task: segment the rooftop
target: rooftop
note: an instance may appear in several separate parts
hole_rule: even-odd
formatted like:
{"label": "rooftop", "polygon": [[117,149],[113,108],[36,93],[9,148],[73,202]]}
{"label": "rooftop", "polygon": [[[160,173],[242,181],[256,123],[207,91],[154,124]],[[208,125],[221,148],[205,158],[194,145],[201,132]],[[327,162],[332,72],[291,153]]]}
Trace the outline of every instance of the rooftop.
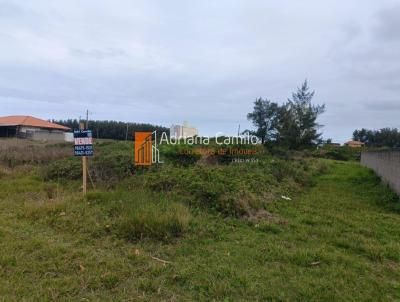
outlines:
{"label": "rooftop", "polygon": [[27,126],[40,128],[53,129],[54,129],[66,131],[72,130],[69,128],[61,125],[37,118],[31,116],[15,115],[14,116],[10,116],[0,117],[0,126]]}
{"label": "rooftop", "polygon": [[346,144],[359,145],[364,145],[364,143],[363,142],[351,140],[351,141],[346,142],[345,144],[348,145]]}

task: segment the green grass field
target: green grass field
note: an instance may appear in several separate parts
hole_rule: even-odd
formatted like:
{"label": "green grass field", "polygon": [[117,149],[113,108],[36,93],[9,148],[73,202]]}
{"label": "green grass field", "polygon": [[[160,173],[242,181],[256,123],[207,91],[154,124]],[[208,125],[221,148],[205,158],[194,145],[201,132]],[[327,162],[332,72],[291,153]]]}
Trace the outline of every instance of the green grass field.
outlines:
{"label": "green grass field", "polygon": [[[37,169],[25,165],[2,165],[0,171],[0,301],[249,301],[389,301],[400,300],[400,220],[398,199],[373,173],[354,162],[321,160],[315,160],[327,168],[311,177],[310,184],[299,190],[297,182],[284,176],[286,172],[266,167],[250,169],[238,167],[224,168],[171,167],[129,177],[112,188],[99,187],[86,198],[81,197],[78,180],[56,179],[44,181]],[[249,189],[255,197],[248,202],[263,213],[259,219],[249,219],[226,210],[225,205],[238,205],[236,201],[244,199],[241,189]],[[210,170],[203,169],[215,169],[204,179],[225,184],[236,199],[232,200],[224,197],[224,188],[208,187],[199,192],[205,185],[203,178],[195,176]],[[175,174],[177,168],[190,179],[196,178],[188,191],[184,192],[184,186],[168,187],[170,174],[184,183],[188,179]],[[211,202],[215,199],[221,207],[201,206],[203,202]],[[246,174],[254,173],[254,184],[246,178]],[[279,197],[283,193],[292,199],[287,201]],[[233,184],[222,176],[227,175],[235,180]],[[275,177],[261,174],[268,169]],[[264,177],[269,180],[265,183],[256,179]],[[219,172],[217,180],[209,178]],[[286,189],[279,191],[280,182]],[[267,202],[258,204],[263,197]]]}

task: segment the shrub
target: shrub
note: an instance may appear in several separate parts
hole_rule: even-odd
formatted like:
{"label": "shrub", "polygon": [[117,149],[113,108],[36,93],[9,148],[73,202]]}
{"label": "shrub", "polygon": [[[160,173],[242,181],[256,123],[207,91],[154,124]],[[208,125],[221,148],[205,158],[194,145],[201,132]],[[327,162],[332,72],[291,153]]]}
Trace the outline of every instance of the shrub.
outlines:
{"label": "shrub", "polygon": [[190,154],[183,153],[183,150],[193,150],[193,146],[187,145],[165,145],[160,147],[160,151],[161,155],[166,162],[174,165],[181,166],[188,166],[193,165],[199,160],[201,156],[198,154],[188,153]]}
{"label": "shrub", "polygon": [[[95,152],[95,156],[88,158],[89,168],[90,175],[95,182],[100,183],[108,187],[112,187],[120,180],[133,174],[135,170],[132,147],[126,143],[119,142],[114,144],[101,143],[102,148],[98,148]],[[70,157],[55,161],[45,166],[41,167],[40,173],[44,180],[51,180],[66,179],[70,180],[79,179],[82,174],[82,167],[81,158],[75,157]]]}
{"label": "shrub", "polygon": [[189,196],[188,200],[198,205],[214,209],[227,215],[242,216],[255,209],[262,208],[265,203],[275,199],[281,194],[298,191],[302,186],[311,185],[312,176],[319,172],[318,165],[312,165],[309,160],[287,162],[279,159],[265,160],[258,163],[235,164],[214,166],[201,165],[191,166],[184,169],[165,164],[157,173],[148,173],[143,175],[144,185],[153,190],[176,193],[181,196]]}
{"label": "shrub", "polygon": [[361,154],[361,149],[357,148],[351,148],[346,146],[338,147],[328,146],[324,146],[324,147],[314,151],[313,156],[321,158],[325,158],[329,159],[345,161],[353,160],[356,161],[360,160]]}
{"label": "shrub", "polygon": [[82,177],[82,164],[79,158],[72,157],[56,161],[50,164],[43,166],[40,170],[40,174],[44,180],[58,180],[63,179],[74,180],[78,179]]}
{"label": "shrub", "polygon": [[123,150],[115,151],[116,152],[108,153],[104,152],[98,156],[93,157],[93,158],[90,162],[89,169],[94,181],[99,182],[105,183],[109,186],[113,186],[120,180],[124,178],[133,174],[135,169],[133,155]]}

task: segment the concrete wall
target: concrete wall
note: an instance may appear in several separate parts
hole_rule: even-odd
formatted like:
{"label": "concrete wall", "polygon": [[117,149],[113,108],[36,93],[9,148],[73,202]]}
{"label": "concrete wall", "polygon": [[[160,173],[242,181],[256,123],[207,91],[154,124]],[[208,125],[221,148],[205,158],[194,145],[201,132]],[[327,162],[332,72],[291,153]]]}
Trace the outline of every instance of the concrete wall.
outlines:
{"label": "concrete wall", "polygon": [[71,132],[65,132],[64,135],[64,140],[67,142],[74,142],[74,134]]}
{"label": "concrete wall", "polygon": [[40,131],[34,131],[36,132],[31,132],[28,137],[34,140],[47,141],[65,141],[65,139],[64,132],[58,132]]}
{"label": "concrete wall", "polygon": [[24,133],[28,133],[28,135],[33,132],[40,131],[45,131],[43,130],[39,130],[41,129],[36,127],[22,126],[18,126],[19,132],[22,133],[20,132]]}
{"label": "concrete wall", "polygon": [[400,151],[382,151],[370,152],[366,151],[361,153],[361,163],[362,165],[372,169],[381,177],[383,181],[389,184],[395,192],[397,192],[400,196]]}

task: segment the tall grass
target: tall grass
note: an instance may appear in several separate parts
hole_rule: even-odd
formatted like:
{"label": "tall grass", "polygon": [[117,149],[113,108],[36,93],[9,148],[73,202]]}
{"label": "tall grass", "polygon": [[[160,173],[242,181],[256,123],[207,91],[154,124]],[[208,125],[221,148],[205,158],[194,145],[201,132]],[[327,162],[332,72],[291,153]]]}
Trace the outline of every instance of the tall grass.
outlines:
{"label": "tall grass", "polygon": [[0,139],[0,162],[10,167],[14,167],[18,165],[29,164],[42,164],[63,158],[69,157],[73,155],[73,148],[72,144],[66,143],[50,143],[39,142],[23,139]]}
{"label": "tall grass", "polygon": [[[95,150],[100,162],[109,161],[110,174],[121,172],[120,184],[111,190],[100,187],[83,199],[79,191],[80,182],[68,180],[71,175],[65,174],[66,181],[58,183],[51,178],[43,181],[30,166],[21,165],[13,168],[3,165],[0,180],[0,301],[63,301],[92,300],[123,301],[138,300],[161,301],[236,301],[240,300],[269,301],[396,301],[400,299],[398,282],[400,275],[399,215],[395,211],[398,199],[373,173],[353,162],[338,162],[303,158],[289,159],[266,157],[258,163],[224,165],[218,164],[163,165],[149,169],[125,171],[132,145],[109,142]],[[255,223],[221,214],[255,214],[259,207],[261,220]],[[65,163],[64,170],[74,169],[70,161],[80,162],[78,158],[56,161]],[[313,180],[314,176],[327,170],[321,162],[329,162],[328,173]],[[289,196],[292,200],[282,199],[280,193]],[[54,163],[43,163],[44,167]]]}
{"label": "tall grass", "polygon": [[162,194],[155,194],[145,190],[138,189],[134,192],[128,192],[120,190],[108,193],[102,192],[90,193],[87,197],[87,201],[101,204],[111,217],[115,217],[113,228],[117,236],[128,240],[133,241],[145,238],[157,239],[167,241],[180,236],[185,233],[188,229],[191,216],[187,207],[181,204],[167,198]]}
{"label": "tall grass", "polygon": [[121,220],[118,224],[118,231],[121,236],[129,240],[135,240],[145,238],[153,238],[166,241],[172,238],[181,236],[186,231],[187,231],[190,219],[190,214],[187,208],[181,204],[172,202],[171,203],[165,202],[156,203],[152,202],[148,203],[144,202],[140,204],[133,204],[131,203],[125,204]]}

